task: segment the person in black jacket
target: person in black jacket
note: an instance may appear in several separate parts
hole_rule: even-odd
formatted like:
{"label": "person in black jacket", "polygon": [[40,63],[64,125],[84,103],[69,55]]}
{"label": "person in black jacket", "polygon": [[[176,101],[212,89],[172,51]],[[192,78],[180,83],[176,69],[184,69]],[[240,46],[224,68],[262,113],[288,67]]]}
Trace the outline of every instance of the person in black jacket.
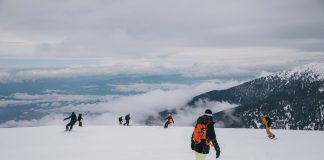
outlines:
{"label": "person in black jacket", "polygon": [[118,118],[119,124],[122,125],[123,121],[123,116],[122,116]]}
{"label": "person in black jacket", "polygon": [[130,114],[128,114],[125,116],[125,120],[126,122],[122,125],[125,126],[125,125],[129,126],[129,121],[131,118],[130,119]]}
{"label": "person in black jacket", "polygon": [[[73,111],[71,115],[71,116],[68,117],[63,120],[72,119],[70,121],[66,126],[66,131],[71,131],[73,127],[77,120],[77,117],[75,113]],[[70,130],[69,128],[70,125]]]}
{"label": "person in black jacket", "polygon": [[220,148],[216,138],[216,136],[214,128],[214,122],[212,116],[212,111],[208,109],[205,112],[205,114],[201,116],[197,119],[197,123],[195,127],[194,132],[192,135],[191,142],[191,149],[195,151],[195,154],[196,160],[204,160],[209,152],[210,148],[210,143],[212,143],[216,151],[216,157],[217,159],[220,155]]}
{"label": "person in black jacket", "polygon": [[78,117],[79,126],[82,127],[82,123],[83,117],[82,119],[82,114],[79,114]]}

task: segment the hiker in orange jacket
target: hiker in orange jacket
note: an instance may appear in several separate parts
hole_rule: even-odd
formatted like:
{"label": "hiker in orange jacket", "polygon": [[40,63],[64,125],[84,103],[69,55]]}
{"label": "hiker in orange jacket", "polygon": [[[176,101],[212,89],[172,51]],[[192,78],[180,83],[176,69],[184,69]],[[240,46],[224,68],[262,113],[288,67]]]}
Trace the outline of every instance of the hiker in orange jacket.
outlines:
{"label": "hiker in orange jacket", "polygon": [[168,128],[168,125],[172,123],[174,124],[174,121],[172,116],[171,115],[170,113],[169,116],[164,120],[167,120],[164,126],[164,128]]}
{"label": "hiker in orange jacket", "polygon": [[269,138],[274,139],[275,137],[275,136],[270,130],[271,120],[262,113],[261,114],[261,119],[262,123],[264,126],[266,130],[266,132]]}
{"label": "hiker in orange jacket", "polygon": [[200,116],[197,120],[195,128],[192,135],[191,142],[191,149],[195,151],[195,154],[196,160],[205,160],[206,157],[209,152],[210,148],[210,146],[214,146],[216,153],[216,158],[219,158],[221,152],[220,149],[219,145],[217,141],[215,132],[214,127],[214,123],[211,110],[207,109],[204,115]]}

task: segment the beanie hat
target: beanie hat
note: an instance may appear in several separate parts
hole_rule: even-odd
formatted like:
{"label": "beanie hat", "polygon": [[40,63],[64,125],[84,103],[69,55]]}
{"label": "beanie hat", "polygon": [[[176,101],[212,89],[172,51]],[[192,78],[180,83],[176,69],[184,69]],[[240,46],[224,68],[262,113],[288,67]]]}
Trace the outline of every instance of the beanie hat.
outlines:
{"label": "beanie hat", "polygon": [[212,116],[212,111],[210,109],[206,109],[208,110],[205,110],[205,115],[210,116]]}

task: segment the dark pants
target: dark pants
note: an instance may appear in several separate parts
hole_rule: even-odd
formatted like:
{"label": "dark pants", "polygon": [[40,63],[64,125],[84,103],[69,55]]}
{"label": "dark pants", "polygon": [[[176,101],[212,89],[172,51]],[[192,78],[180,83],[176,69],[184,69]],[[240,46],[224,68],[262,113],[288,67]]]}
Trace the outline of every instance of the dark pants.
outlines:
{"label": "dark pants", "polygon": [[82,127],[82,121],[79,121],[79,126]]}
{"label": "dark pants", "polygon": [[122,125],[122,121],[119,121],[120,125]]}
{"label": "dark pants", "polygon": [[168,125],[171,123],[167,122],[166,122],[164,126],[164,128],[168,128]]}
{"label": "dark pants", "polygon": [[[75,123],[76,122],[71,122],[67,124],[66,127],[66,131],[71,131]],[[69,128],[70,125],[70,130]]]}
{"label": "dark pants", "polygon": [[129,126],[129,120],[125,120],[127,121],[122,125],[126,126],[125,125]]}

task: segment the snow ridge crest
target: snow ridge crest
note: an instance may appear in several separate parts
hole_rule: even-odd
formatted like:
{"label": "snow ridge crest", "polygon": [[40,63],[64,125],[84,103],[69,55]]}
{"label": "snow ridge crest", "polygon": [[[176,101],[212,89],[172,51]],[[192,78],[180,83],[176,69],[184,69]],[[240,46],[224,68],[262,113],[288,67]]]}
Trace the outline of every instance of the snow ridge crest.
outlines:
{"label": "snow ridge crest", "polygon": [[310,81],[320,81],[324,80],[324,63],[312,63],[308,64],[296,67],[290,70],[277,73],[269,76],[274,77],[278,77],[282,79],[288,80],[291,79],[295,80],[300,79],[307,79]]}

